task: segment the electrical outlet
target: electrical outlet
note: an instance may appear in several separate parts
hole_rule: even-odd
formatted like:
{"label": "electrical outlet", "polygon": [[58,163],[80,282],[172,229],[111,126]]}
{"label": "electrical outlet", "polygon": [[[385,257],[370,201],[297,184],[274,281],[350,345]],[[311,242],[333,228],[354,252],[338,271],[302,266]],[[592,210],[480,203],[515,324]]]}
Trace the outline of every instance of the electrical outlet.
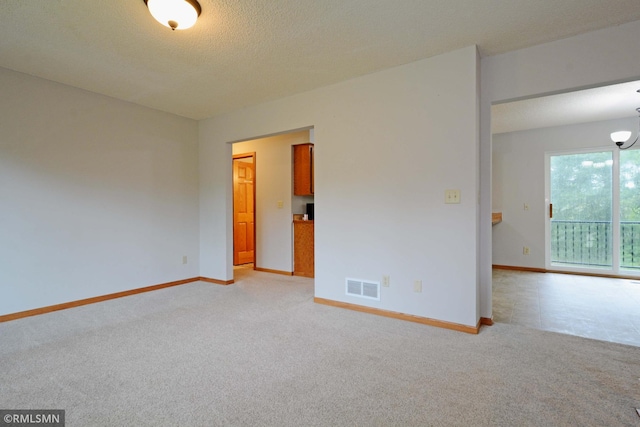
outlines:
{"label": "electrical outlet", "polygon": [[389,287],[390,285],[390,276],[388,275],[383,275],[382,280],[382,286],[385,287]]}
{"label": "electrical outlet", "polygon": [[423,292],[422,291],[422,281],[420,280],[415,280],[414,283],[414,292],[419,293]]}
{"label": "electrical outlet", "polygon": [[277,201],[277,207],[278,209],[282,209],[284,205],[284,204],[282,200],[278,200],[280,201]]}
{"label": "electrical outlet", "polygon": [[523,246],[523,254],[525,255],[529,255],[530,253],[530,248],[525,246],[524,248]]}
{"label": "electrical outlet", "polygon": [[186,264],[188,263],[188,259],[186,255],[185,254],[182,258],[182,264]]}

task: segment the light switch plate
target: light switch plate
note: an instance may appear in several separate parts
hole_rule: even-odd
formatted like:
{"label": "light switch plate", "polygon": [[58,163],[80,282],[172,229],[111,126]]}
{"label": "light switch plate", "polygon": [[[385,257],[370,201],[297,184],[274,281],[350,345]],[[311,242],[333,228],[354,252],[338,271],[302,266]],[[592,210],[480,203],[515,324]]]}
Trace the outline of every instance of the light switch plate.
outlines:
{"label": "light switch plate", "polygon": [[459,190],[450,189],[445,191],[445,203],[448,204],[459,204],[460,202],[460,190]]}

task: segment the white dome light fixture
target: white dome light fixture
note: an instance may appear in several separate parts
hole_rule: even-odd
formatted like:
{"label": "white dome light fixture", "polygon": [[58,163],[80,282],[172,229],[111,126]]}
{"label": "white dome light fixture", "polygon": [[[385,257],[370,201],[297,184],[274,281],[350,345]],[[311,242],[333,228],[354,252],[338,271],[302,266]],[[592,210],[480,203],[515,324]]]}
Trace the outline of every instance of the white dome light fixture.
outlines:
{"label": "white dome light fixture", "polygon": [[[624,144],[628,142],[631,137],[632,132],[628,131],[617,131],[610,134],[611,138],[613,142],[617,145],[619,149],[624,150],[631,148],[638,140],[640,136],[640,117],[639,119],[638,132],[635,139],[631,144],[626,147],[623,147]],[[640,108],[635,109],[640,116]]]}
{"label": "white dome light fixture", "polygon": [[620,142],[623,144],[627,142],[631,136],[631,132],[629,131],[617,131],[612,133],[611,132],[611,137],[612,141],[616,142]]}
{"label": "white dome light fixture", "polygon": [[182,30],[190,28],[196,23],[197,19],[201,12],[201,5],[195,0],[144,0],[151,14],[157,21],[173,30],[177,29]]}

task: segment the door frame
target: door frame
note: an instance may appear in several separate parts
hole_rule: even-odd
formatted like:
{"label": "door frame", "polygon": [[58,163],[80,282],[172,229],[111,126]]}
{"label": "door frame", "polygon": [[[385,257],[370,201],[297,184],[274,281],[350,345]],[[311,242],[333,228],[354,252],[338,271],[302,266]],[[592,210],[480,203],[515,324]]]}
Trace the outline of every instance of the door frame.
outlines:
{"label": "door frame", "polygon": [[[235,219],[235,179],[233,169],[233,163],[238,159],[251,157],[254,169],[254,173],[253,194],[252,193],[254,211],[253,214],[253,220],[254,224],[253,231],[254,253],[253,269],[256,270],[257,252],[257,242],[256,238],[257,234],[257,220],[256,222],[257,214],[256,197],[257,179],[256,151],[252,152],[242,153],[232,155],[232,165],[231,169],[232,177],[232,208],[234,217],[232,223],[232,235],[234,236],[232,246],[232,258],[235,257],[235,226],[236,228]],[[235,265],[235,261],[232,261],[232,265]]]}

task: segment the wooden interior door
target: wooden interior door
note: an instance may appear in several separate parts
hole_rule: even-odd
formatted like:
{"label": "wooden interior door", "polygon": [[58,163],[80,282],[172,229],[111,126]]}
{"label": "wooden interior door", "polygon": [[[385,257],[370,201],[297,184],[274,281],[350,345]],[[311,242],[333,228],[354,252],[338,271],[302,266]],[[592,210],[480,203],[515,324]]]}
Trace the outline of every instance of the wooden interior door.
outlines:
{"label": "wooden interior door", "polygon": [[233,177],[234,197],[233,201],[234,219],[233,231],[234,233],[234,265],[246,264],[255,262],[255,154],[244,154],[242,155],[234,155],[233,162]]}

